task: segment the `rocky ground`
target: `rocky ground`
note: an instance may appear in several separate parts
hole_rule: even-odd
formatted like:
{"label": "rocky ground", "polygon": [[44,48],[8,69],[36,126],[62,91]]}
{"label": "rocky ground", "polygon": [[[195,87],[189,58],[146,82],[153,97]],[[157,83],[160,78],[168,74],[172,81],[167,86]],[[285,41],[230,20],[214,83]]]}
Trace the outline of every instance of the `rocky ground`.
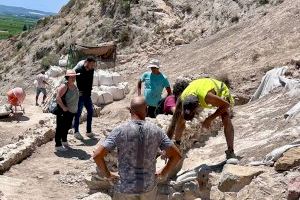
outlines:
{"label": "rocky ground", "polygon": [[[274,167],[262,166],[247,166],[250,162],[261,160],[271,151],[275,148],[299,140],[299,117],[288,121],[282,116],[298,101],[279,91],[246,105],[236,107],[233,121],[235,129],[235,145],[237,155],[242,157],[238,165],[227,165],[220,171],[211,171],[205,174],[205,178],[200,178],[192,186],[200,190],[189,190],[175,195],[174,199],[193,199],[197,197],[205,199],[286,199],[288,194],[288,184],[291,179],[300,175],[300,169],[284,163],[284,172],[277,172]],[[54,153],[54,142],[50,142],[40,147],[28,158],[21,163],[14,166],[1,177],[1,189],[4,199],[80,199],[84,198],[93,199],[99,198],[100,193],[94,194],[98,190],[91,190],[84,180],[90,180],[91,175],[95,168],[91,155],[99,140],[103,140],[112,128],[129,117],[126,107],[128,99],[108,105],[101,111],[102,115],[100,118],[94,118],[94,131],[97,135],[95,139],[85,138],[85,142],[80,142],[70,135],[69,139],[72,149],[65,153]],[[226,145],[222,129],[216,134],[211,133],[212,137],[208,138],[198,131],[192,128],[193,134],[201,134],[205,139],[199,144],[187,152],[183,165],[183,170],[192,169],[203,164],[213,165],[224,161],[224,152]],[[164,129],[170,118],[166,116],[159,116],[156,122]],[[293,162],[299,158],[299,154],[291,152]],[[84,123],[80,128],[84,134]],[[165,192],[160,199],[166,199]],[[163,165],[159,159],[158,167]],[[187,136],[191,133],[187,131]],[[104,197],[109,199],[109,195]]]}

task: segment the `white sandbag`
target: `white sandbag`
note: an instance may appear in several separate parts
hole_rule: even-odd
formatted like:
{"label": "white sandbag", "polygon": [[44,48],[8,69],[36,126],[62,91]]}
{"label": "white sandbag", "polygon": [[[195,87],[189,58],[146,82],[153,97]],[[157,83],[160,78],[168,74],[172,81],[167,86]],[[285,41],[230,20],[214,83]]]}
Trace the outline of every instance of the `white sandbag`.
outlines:
{"label": "white sandbag", "polygon": [[92,103],[96,105],[98,105],[98,101],[99,97],[98,92],[100,91],[96,91],[92,90],[91,95]]}
{"label": "white sandbag", "polygon": [[0,107],[0,117],[7,116],[11,113],[11,111],[7,105],[3,105],[1,106]]}
{"label": "white sandbag", "polygon": [[93,80],[93,86],[99,86],[99,77],[98,73],[94,73]]}
{"label": "white sandbag", "polygon": [[62,67],[66,67],[68,63],[68,60],[60,59],[59,62],[59,66]]}
{"label": "white sandbag", "polygon": [[129,94],[130,91],[128,82],[122,82],[118,84],[118,87],[122,88],[124,91],[124,92],[126,95]]}
{"label": "white sandbag", "polygon": [[50,68],[46,71],[46,75],[50,77],[55,77],[62,76],[64,73],[64,71],[61,67],[57,66],[50,66]]}
{"label": "white sandbag", "polygon": [[101,90],[103,91],[110,92],[108,93],[112,94],[113,98],[113,100],[120,100],[125,98],[125,93],[123,88],[122,87],[112,86],[100,86]]}
{"label": "white sandbag", "polygon": [[121,75],[115,72],[111,74],[112,77],[113,85],[117,86],[118,84],[122,82],[122,78]]}
{"label": "white sandbag", "polygon": [[103,85],[110,86],[114,85],[113,78],[111,74],[105,71],[101,70],[98,71],[99,81],[99,85]]}
{"label": "white sandbag", "polygon": [[113,102],[113,95],[111,93],[104,91],[99,91],[97,92],[98,96],[98,100],[97,104],[98,106],[103,105],[105,105]]}

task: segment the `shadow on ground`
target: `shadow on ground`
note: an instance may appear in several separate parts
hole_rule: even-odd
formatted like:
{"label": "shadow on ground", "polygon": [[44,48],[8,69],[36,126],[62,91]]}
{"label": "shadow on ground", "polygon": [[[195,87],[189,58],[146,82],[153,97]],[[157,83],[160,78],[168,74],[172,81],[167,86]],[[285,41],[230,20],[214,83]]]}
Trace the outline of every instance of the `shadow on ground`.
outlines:
{"label": "shadow on ground", "polygon": [[83,150],[79,149],[76,149],[70,148],[66,151],[62,152],[54,152],[58,157],[71,158],[73,158],[81,160],[89,160],[91,157],[92,156]]}
{"label": "shadow on ground", "polygon": [[83,143],[79,145],[77,146],[94,146],[98,143],[99,139],[95,138],[91,138],[89,139],[80,141]]}
{"label": "shadow on ground", "polygon": [[23,115],[23,113],[16,113],[9,115],[0,117],[0,121],[3,122],[9,122],[18,121],[16,122],[24,121],[28,121],[31,119],[28,117]]}

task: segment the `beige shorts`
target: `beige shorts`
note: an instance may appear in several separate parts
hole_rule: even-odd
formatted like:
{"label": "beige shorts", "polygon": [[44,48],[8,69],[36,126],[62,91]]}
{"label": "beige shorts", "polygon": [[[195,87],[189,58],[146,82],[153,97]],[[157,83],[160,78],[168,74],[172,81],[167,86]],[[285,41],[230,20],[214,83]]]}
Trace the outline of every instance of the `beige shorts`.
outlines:
{"label": "beige shorts", "polygon": [[157,188],[156,186],[153,190],[145,193],[137,194],[133,194],[119,193],[115,193],[113,197],[113,200],[156,200],[157,198]]}

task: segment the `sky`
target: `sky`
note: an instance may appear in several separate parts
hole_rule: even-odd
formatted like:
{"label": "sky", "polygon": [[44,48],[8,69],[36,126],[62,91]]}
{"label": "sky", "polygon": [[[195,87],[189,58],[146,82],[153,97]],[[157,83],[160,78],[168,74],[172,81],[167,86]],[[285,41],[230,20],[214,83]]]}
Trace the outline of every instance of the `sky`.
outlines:
{"label": "sky", "polygon": [[27,8],[37,10],[51,12],[58,13],[61,7],[66,4],[69,0],[0,0],[0,4],[10,6],[15,6]]}

